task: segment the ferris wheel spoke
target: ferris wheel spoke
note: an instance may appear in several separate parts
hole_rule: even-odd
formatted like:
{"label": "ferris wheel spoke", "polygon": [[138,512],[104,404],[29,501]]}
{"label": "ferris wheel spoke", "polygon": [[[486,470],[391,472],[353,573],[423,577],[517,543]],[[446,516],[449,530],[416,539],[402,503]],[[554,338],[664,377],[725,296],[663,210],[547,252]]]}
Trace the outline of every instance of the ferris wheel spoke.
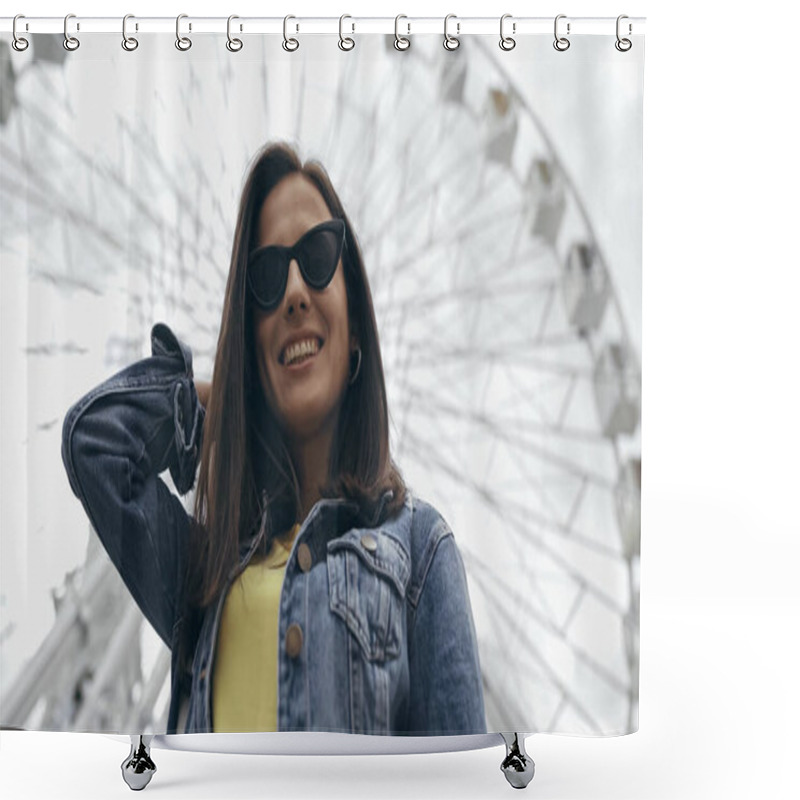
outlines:
{"label": "ferris wheel spoke", "polygon": [[[506,441],[510,444],[518,443],[521,450],[539,455],[535,450],[534,442],[525,440],[524,435],[537,433],[550,436],[557,432],[559,440],[571,439],[576,442],[592,444],[602,444],[606,440],[595,431],[587,429],[555,428],[548,421],[538,422],[529,416],[515,417],[493,413],[490,404],[483,403],[473,407],[467,402],[448,402],[437,394],[417,384],[409,384],[404,388],[405,393],[412,396],[421,413],[427,416],[435,412],[465,424],[469,430],[485,431],[493,441]],[[592,482],[598,487],[609,490],[613,488],[609,482],[596,473]],[[471,369],[464,377],[471,385],[463,397],[468,398],[472,396],[470,390],[476,381],[476,375]],[[448,380],[446,391],[449,395],[453,394],[456,384]],[[584,472],[576,467],[569,473],[592,477],[590,473]],[[565,462],[552,462],[563,468]]]}
{"label": "ferris wheel spoke", "polygon": [[[164,231],[177,240],[198,259],[202,254],[192,241],[186,242],[177,228],[158,211],[161,205],[152,202],[152,198],[141,197],[129,184],[125,176],[109,164],[103,164],[96,158],[86,153],[57,128],[53,128],[46,116],[31,104],[20,103],[21,107],[28,116],[47,136],[56,140],[66,149],[87,182],[96,182],[104,187],[106,192],[111,191],[123,197],[143,220],[155,229]],[[184,210],[196,207],[196,196],[192,199],[177,188],[183,185],[183,181],[172,181],[162,172],[157,151],[153,149],[142,154],[147,156],[153,172],[166,181],[162,185],[162,191],[175,197],[176,205],[182,212],[190,215],[192,223],[199,227],[200,217]],[[22,165],[31,186],[35,183],[46,188],[48,195],[59,197],[62,193],[39,169],[35,163],[28,161]],[[110,226],[96,219],[96,215],[85,212],[83,218],[78,220],[81,225],[95,230],[101,238],[111,242],[117,237],[109,230]],[[131,130],[124,119],[117,115],[117,122],[131,147],[141,147],[144,136]],[[63,196],[61,207],[66,215],[81,214],[76,208],[74,196]],[[218,265],[219,259],[214,253],[208,253],[209,263],[215,268],[219,278],[224,280],[224,273]],[[141,246],[135,241],[127,246],[141,253]],[[193,280],[203,280],[197,274],[189,273]],[[218,201],[211,204],[217,210],[222,209]],[[195,176],[199,178],[203,170],[195,170]],[[37,180],[29,181],[34,174]]]}
{"label": "ferris wheel spoke", "polygon": [[[393,273],[416,268],[417,260],[423,257],[428,260],[434,259],[439,251],[451,249],[455,246],[468,247],[472,240],[487,236],[487,231],[491,231],[493,226],[499,227],[507,225],[509,216],[519,211],[519,204],[515,203],[487,214],[479,220],[471,220],[456,227],[448,225],[448,220],[443,218],[439,220],[439,224],[445,227],[435,235],[430,235],[423,240],[414,242],[415,249],[399,253],[393,262],[381,265],[381,269]],[[493,266],[500,270],[507,266],[519,266],[519,260],[513,252],[499,263],[493,262]],[[375,242],[367,240],[363,243],[368,249]],[[543,257],[549,254],[539,250]]]}
{"label": "ferris wheel spoke", "polygon": [[[576,712],[593,731],[600,733],[602,727],[585,705],[579,700],[563,680],[559,678],[538,646],[531,641],[525,626],[517,624],[513,629],[512,646],[531,656],[562,698],[572,706]],[[507,594],[508,587],[503,584],[503,598],[489,581],[481,580],[479,569],[475,574],[476,583],[480,586],[487,601],[497,609],[497,613],[492,617],[500,624],[510,625],[509,618],[513,619],[506,611],[510,603]],[[605,678],[604,674],[596,670],[590,662],[586,666],[601,679]],[[577,652],[572,651],[577,660],[584,660]],[[516,602],[514,607],[520,607]],[[528,607],[526,602],[522,607]]]}
{"label": "ferris wheel spoke", "polygon": [[[465,562],[469,562],[471,569],[470,574],[490,599],[491,603],[500,611],[509,607],[526,609],[524,626],[521,619],[505,613],[499,613],[492,616],[499,622],[512,627],[510,639],[516,639],[520,630],[529,630],[528,620],[533,617],[543,628],[567,645],[577,661],[582,663],[598,678],[619,693],[626,694],[629,690],[629,686],[618,678],[614,672],[597,660],[577,643],[569,638],[568,628],[575,611],[583,600],[586,585],[579,585],[569,612],[565,620],[560,624],[556,623],[553,618],[538,612],[519,591],[512,586],[508,580],[492,571],[484,562],[464,548],[459,547]],[[536,654],[537,660],[546,661],[541,654],[541,648],[536,647],[527,635],[522,637],[528,647],[528,651]]]}
{"label": "ferris wheel spoke", "polygon": [[[456,466],[435,453],[429,445],[408,431],[404,437],[409,446],[405,450],[407,457],[418,461],[430,470],[431,465],[436,467],[436,474],[450,479],[456,487],[469,489],[485,507],[494,511],[506,526],[515,518],[522,520],[521,526],[508,528],[526,539],[526,547],[536,543],[569,574],[576,578],[578,574],[566,561],[564,557],[555,552],[529,529],[534,524],[564,543],[582,547],[612,561],[619,559],[619,550],[567,528],[563,523],[540,513],[531,507],[514,501],[508,493],[502,494],[466,473],[461,465]],[[597,587],[592,587],[592,592],[605,604],[616,611],[620,610],[614,599]]]}
{"label": "ferris wheel spoke", "polygon": [[[439,183],[447,177],[463,160],[468,162],[472,159],[479,159],[483,151],[482,146],[478,146],[470,150],[463,151],[456,157],[445,164],[444,168],[436,172],[429,177],[425,186],[404,196],[401,200],[406,207],[412,207],[424,201],[429,191],[430,186]],[[373,228],[376,232],[385,230],[391,224],[395,208],[389,214],[373,222]],[[366,239],[364,243],[369,243],[370,239]]]}
{"label": "ferris wheel spoke", "polygon": [[[495,193],[502,196],[503,190],[502,184],[497,183],[481,195],[480,187],[471,187],[470,192],[459,191],[459,186],[454,187],[451,194],[447,194],[447,180],[451,177],[460,181],[458,172],[447,168],[440,173],[428,176],[425,184],[405,194],[401,191],[393,196],[394,203],[389,214],[375,222],[373,229],[378,236],[392,226],[411,225],[405,218],[410,216],[413,223],[421,215],[423,208],[427,213],[435,188],[438,193],[439,201],[436,209],[447,209],[448,213],[438,212],[437,221],[439,232],[437,238],[441,237],[443,231],[448,231],[454,228],[462,234],[470,230],[474,236],[482,233],[481,223],[501,222],[507,219],[510,211],[517,211],[524,207],[519,198],[510,203],[506,201],[500,203],[500,208],[490,203]],[[364,243],[367,248],[374,243],[374,239],[366,237]],[[477,220],[472,217],[474,207],[479,209]],[[471,154],[466,154],[463,158],[467,162]],[[485,211],[486,207],[493,208],[491,212]],[[454,162],[453,167],[457,164],[460,158]]]}

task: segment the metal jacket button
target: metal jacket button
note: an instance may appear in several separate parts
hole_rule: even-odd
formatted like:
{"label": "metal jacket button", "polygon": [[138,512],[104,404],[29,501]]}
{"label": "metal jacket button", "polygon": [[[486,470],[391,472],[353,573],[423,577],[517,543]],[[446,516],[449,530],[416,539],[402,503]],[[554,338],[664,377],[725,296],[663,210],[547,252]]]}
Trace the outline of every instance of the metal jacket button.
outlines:
{"label": "metal jacket button", "polygon": [[292,623],[287,630],[285,643],[287,655],[292,658],[296,658],[300,653],[302,648],[303,636],[301,627],[296,623]]}
{"label": "metal jacket button", "polygon": [[369,551],[374,553],[377,549],[377,541],[373,534],[364,534],[361,538],[361,543],[364,548]]}
{"label": "metal jacket button", "polygon": [[306,573],[311,569],[312,563],[312,557],[310,549],[307,543],[303,542],[298,546],[297,556],[298,562],[301,570]]}

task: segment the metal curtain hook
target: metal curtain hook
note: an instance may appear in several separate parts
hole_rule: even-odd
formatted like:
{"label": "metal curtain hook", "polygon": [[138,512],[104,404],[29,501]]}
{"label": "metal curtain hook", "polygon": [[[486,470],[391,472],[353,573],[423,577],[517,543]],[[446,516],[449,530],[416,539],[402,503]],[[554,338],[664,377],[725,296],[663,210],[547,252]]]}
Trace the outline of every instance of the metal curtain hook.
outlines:
{"label": "metal curtain hook", "polygon": [[[504,23],[507,18],[512,18],[512,14],[505,14],[501,16],[500,25],[500,38],[499,47],[505,51],[511,51],[516,45],[516,41],[511,37],[504,36]],[[512,32],[516,33],[515,23],[512,23]]]}
{"label": "metal curtain hook", "polygon": [[[350,37],[343,37],[343,21],[346,19],[353,19],[349,14],[343,14],[339,20],[339,40],[338,45],[341,50],[346,51],[352,50],[355,45],[354,39]],[[355,30],[355,24],[351,23],[353,33]]]}
{"label": "metal curtain hook", "polygon": [[[127,35],[126,27],[128,18],[134,18],[134,15],[130,14],[126,14],[123,18],[122,29],[122,42],[121,44],[122,48],[129,52],[137,49],[139,42],[135,37],[131,37]],[[136,27],[138,31],[138,25]]]}
{"label": "metal curtain hook", "polygon": [[68,19],[77,17],[74,13],[70,13],[65,16],[64,23],[64,42],[62,43],[64,48],[70,51],[74,51],[79,47],[80,43],[78,39],[69,35],[68,30]]}
{"label": "metal curtain hook", "polygon": [[29,41],[23,37],[20,37],[17,33],[17,20],[21,18],[25,18],[24,15],[18,14],[13,19],[12,30],[13,36],[12,47],[19,52],[26,50],[29,45]]}
{"label": "metal curtain hook", "polygon": [[[455,36],[451,36],[448,32],[448,21],[453,18],[457,18],[455,14],[449,14],[445,16],[444,25],[444,37],[443,44],[444,48],[450,51],[457,49],[460,45],[460,40]],[[460,31],[460,23],[457,23],[456,29],[458,34]]]}
{"label": "metal curtain hook", "polygon": [[[554,34],[555,40],[553,45],[555,49],[561,52],[565,51],[569,48],[571,43],[567,38],[559,36],[558,29],[558,24],[560,19],[567,19],[566,15],[560,14],[555,17],[554,26]],[[567,34],[570,34],[570,23],[567,21]]]}
{"label": "metal curtain hook", "polygon": [[[626,52],[631,49],[632,43],[630,39],[620,37],[620,24],[622,19],[628,19],[628,15],[621,15],[617,18],[616,25],[616,39],[615,46],[618,51],[622,52]],[[629,22],[628,27],[629,36],[632,32],[632,26]]]}
{"label": "metal curtain hook", "polygon": [[242,49],[243,43],[241,39],[231,37],[231,20],[240,18],[237,15],[229,15],[227,22],[227,37],[226,48],[231,52],[237,52]]}
{"label": "metal curtain hook", "polygon": [[[192,42],[190,38],[181,36],[180,31],[180,20],[189,16],[184,13],[178,15],[176,19],[176,48],[182,51],[186,51],[192,46]],[[191,22],[189,25],[189,29],[191,32]]]}
{"label": "metal curtain hook", "polygon": [[[398,27],[400,19],[407,19],[407,15],[398,15],[395,19],[395,36],[394,47],[399,51],[407,50],[410,46],[410,39],[406,37],[400,37]],[[410,35],[410,23],[407,23],[408,32]]]}
{"label": "metal curtain hook", "polygon": [[[288,20],[297,18],[291,15],[287,15],[284,19],[283,28],[283,36],[284,40],[282,43],[283,49],[288,52],[292,52],[298,49],[299,45],[299,41],[295,38],[287,38],[287,28]],[[296,30],[299,30],[299,26],[296,26]]]}

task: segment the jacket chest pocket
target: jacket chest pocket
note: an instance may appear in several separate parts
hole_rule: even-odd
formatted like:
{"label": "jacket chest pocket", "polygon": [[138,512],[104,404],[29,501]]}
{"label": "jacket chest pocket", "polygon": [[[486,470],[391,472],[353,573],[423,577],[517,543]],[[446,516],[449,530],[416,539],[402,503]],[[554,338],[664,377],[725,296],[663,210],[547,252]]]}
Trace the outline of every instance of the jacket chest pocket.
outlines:
{"label": "jacket chest pocket", "polygon": [[405,591],[410,572],[410,559],[404,548],[392,537],[378,530],[357,530],[327,543],[327,562],[330,610],[344,621],[349,631],[358,642],[366,658],[371,661],[383,661],[395,658],[400,654],[405,635]]}

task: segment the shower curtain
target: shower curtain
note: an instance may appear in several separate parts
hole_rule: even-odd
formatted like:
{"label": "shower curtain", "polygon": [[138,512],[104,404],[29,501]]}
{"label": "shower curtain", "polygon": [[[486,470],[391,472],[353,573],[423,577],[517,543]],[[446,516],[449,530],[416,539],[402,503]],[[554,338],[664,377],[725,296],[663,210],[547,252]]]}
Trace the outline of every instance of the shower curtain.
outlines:
{"label": "shower curtain", "polygon": [[[17,51],[8,33],[0,38],[0,477],[0,724],[48,731],[165,732],[176,685],[171,647],[127,579],[140,542],[110,513],[103,531],[77,490],[63,454],[69,410],[126,368],[156,358],[158,322],[191,351],[191,379],[212,382],[236,251],[233,247],[246,173],[265,145],[280,141],[323,165],[350,221],[342,257],[360,252],[376,325],[379,360],[358,359],[354,387],[383,368],[390,454],[417,512],[429,508],[428,547],[437,531],[453,544],[441,602],[464,577],[458,618],[478,676],[470,691],[485,730],[616,736],[638,730],[641,452],[641,280],[643,36],[621,48],[612,28],[601,35],[570,35],[566,47],[551,35],[465,35],[449,50],[440,34],[392,35],[355,33],[349,50],[335,34],[247,35],[237,50],[223,34],[194,35],[186,48],[171,33],[139,33],[136,49],[125,49],[118,34],[85,33],[76,49],[66,49],[62,34],[29,34],[30,47]],[[389,520],[373,528],[380,547],[398,547],[408,580],[383,572],[363,523],[346,559],[319,564],[330,601],[311,610],[367,664],[383,694],[361,693],[362,701],[395,703],[404,681],[435,683],[422,665],[409,667],[414,576],[440,562],[397,541]],[[161,468],[160,480],[189,516],[194,513],[202,447],[184,470]],[[293,267],[306,257],[296,247],[277,315],[289,312],[293,290],[307,298],[312,315],[338,283],[317,291]],[[314,657],[314,626],[271,643]],[[348,592],[355,575],[381,581],[362,607]],[[265,225],[248,248],[293,245]],[[198,420],[203,403],[193,396],[186,412]],[[295,545],[298,580],[305,580],[302,551]],[[149,446],[160,430],[148,430],[137,446]],[[325,362],[325,341],[307,374]],[[441,651],[435,657],[450,665],[458,653]],[[294,716],[284,706],[274,728]],[[119,540],[131,544],[124,553],[110,551]]]}

